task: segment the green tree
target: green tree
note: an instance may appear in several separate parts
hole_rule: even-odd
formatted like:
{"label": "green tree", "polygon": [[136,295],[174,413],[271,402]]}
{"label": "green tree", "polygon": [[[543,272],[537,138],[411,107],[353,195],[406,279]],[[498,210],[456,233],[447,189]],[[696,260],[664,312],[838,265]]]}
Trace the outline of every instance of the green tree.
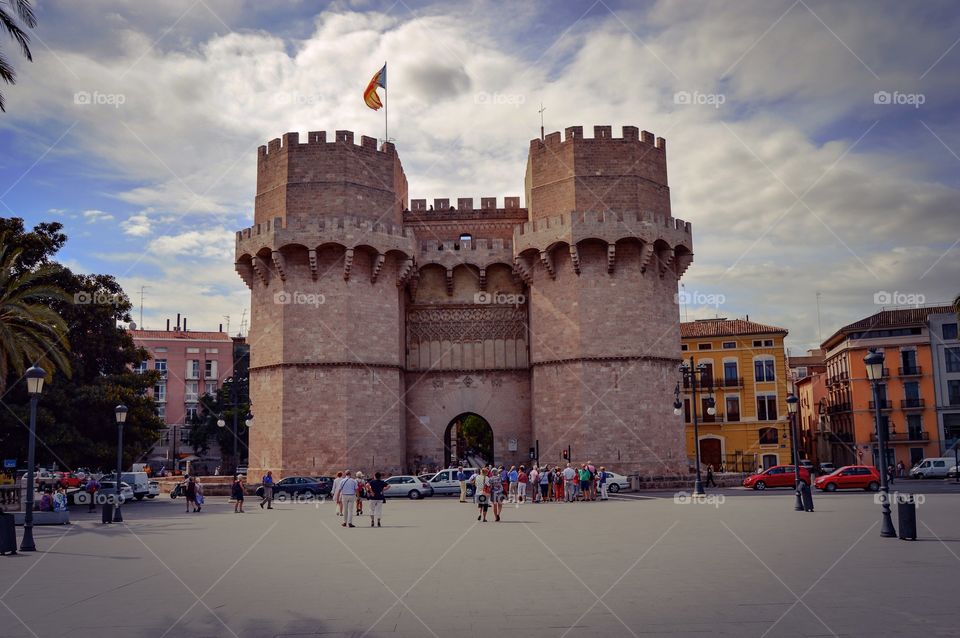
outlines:
{"label": "green tree", "polygon": [[54,282],[58,268],[50,263],[31,270],[25,270],[20,263],[23,250],[11,242],[11,236],[5,232],[0,238],[0,396],[6,392],[6,382],[10,372],[20,376],[32,364],[38,364],[50,374],[59,371],[69,375],[71,368],[68,356],[70,348],[67,338],[68,329],[65,320],[51,307],[54,302],[68,300],[67,293]]}
{"label": "green tree", "polygon": [[[44,283],[60,290],[64,294],[48,300],[50,308],[67,327],[66,340],[72,344],[67,369],[54,368],[39,403],[37,424],[38,444],[37,463],[46,464],[57,462],[60,467],[112,468],[116,461],[117,430],[113,408],[119,403],[127,404],[129,410],[124,432],[124,466],[141,459],[157,439],[163,423],[156,415],[156,406],[147,391],[159,380],[159,373],[153,370],[140,373],[133,369],[148,358],[146,350],[136,347],[130,334],[117,324],[130,321],[131,303],[113,276],[76,274],[54,262],[52,257],[65,241],[58,224],[39,225],[30,232],[23,231],[22,219],[0,219],[0,228],[8,232],[4,244],[22,250]],[[10,410],[0,410],[0,447],[8,457],[26,458],[28,401],[24,382],[10,384],[5,402]],[[8,375],[5,381],[18,381],[16,377]]]}
{"label": "green tree", "polygon": [[[212,441],[216,440],[227,466],[237,466],[246,455],[248,447],[248,429],[245,424],[250,408],[246,384],[241,380],[237,382],[237,405],[233,408],[231,382],[227,381],[213,395],[205,394],[199,399],[200,409],[191,424],[189,435],[189,443],[198,457],[208,453]],[[235,414],[237,421],[237,441],[238,459],[231,458],[234,447],[233,420]],[[217,423],[220,418],[226,423],[222,429]]]}
{"label": "green tree", "polygon": [[[24,29],[33,29],[37,23],[29,0],[6,0],[0,4],[0,23],[9,35],[18,45],[23,55],[28,61],[32,61],[32,56],[29,46],[29,37]],[[0,78],[6,83],[12,85],[16,83],[16,74],[8,58],[0,51]],[[5,104],[2,93],[0,93],[0,111],[5,111]]]}

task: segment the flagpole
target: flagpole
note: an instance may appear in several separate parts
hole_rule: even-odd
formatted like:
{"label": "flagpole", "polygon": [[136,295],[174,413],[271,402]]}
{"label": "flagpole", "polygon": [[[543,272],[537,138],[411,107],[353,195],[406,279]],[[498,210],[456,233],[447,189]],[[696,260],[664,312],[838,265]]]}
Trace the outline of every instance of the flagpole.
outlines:
{"label": "flagpole", "polygon": [[[385,144],[390,141],[389,129],[387,127],[387,91],[386,82],[384,82],[383,93],[383,143]],[[385,71],[387,67],[387,61],[383,60],[383,67]]]}

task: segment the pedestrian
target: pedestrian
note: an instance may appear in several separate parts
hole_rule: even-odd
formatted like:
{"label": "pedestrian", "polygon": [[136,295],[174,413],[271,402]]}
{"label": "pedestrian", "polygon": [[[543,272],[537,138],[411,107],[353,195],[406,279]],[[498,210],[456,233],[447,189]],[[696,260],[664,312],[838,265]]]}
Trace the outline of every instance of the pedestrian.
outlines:
{"label": "pedestrian", "polygon": [[504,494],[508,496],[511,494],[511,488],[510,471],[504,467],[506,466],[501,465],[499,469],[500,470],[501,480],[503,484]]}
{"label": "pedestrian", "polygon": [[460,465],[456,473],[456,480],[458,481],[460,488],[460,495],[459,502],[464,503],[466,502],[466,493],[467,489],[466,476],[464,469],[462,465]]}
{"label": "pedestrian", "polygon": [[268,470],[266,474],[262,477],[263,497],[260,503],[261,510],[266,504],[268,509],[272,509],[272,505],[274,492],[274,481],[272,475],[272,471]]}
{"label": "pedestrian", "polygon": [[599,468],[598,478],[600,494],[600,500],[604,501],[608,500],[608,480],[609,476],[605,469],[605,465]]}
{"label": "pedestrian", "polygon": [[65,488],[61,485],[56,491],[53,497],[53,510],[56,512],[66,512],[68,509],[68,501]]}
{"label": "pedestrian", "polygon": [[231,489],[231,494],[232,498],[235,502],[235,513],[244,513],[243,507],[244,497],[244,487],[241,474],[236,474]]}
{"label": "pedestrian", "polygon": [[488,482],[487,482],[490,492],[490,503],[492,507],[496,522],[500,522],[503,505],[504,497],[502,481],[498,472],[494,471],[489,473]]}
{"label": "pedestrian", "polygon": [[53,492],[51,488],[47,487],[45,490],[40,500],[39,507],[39,511],[44,512],[54,512],[54,507]]}
{"label": "pedestrian", "polygon": [[191,513],[191,506],[193,506],[195,512],[197,507],[196,500],[196,483],[194,477],[190,476],[189,475],[185,489],[186,506],[185,513]]}
{"label": "pedestrian", "polygon": [[541,502],[547,502],[550,487],[551,473],[548,467],[543,467],[540,471],[538,478]]}
{"label": "pedestrian", "polygon": [[573,469],[569,463],[567,463],[563,471],[563,489],[565,502],[572,502],[576,496],[575,488],[577,475],[577,471]]}
{"label": "pedestrian", "polygon": [[595,465],[593,465],[592,461],[588,461],[586,466],[588,471],[590,474],[590,487],[589,492],[591,501],[595,501],[597,497],[597,469]]}
{"label": "pedestrian", "polygon": [[517,483],[517,503],[523,502],[526,497],[527,485],[529,477],[525,470],[525,466],[521,465],[519,469]]}
{"label": "pedestrian", "polygon": [[96,495],[99,489],[99,484],[93,476],[90,476],[87,481],[85,488],[85,490],[89,498],[89,505],[88,512],[96,512]]}
{"label": "pedestrian", "polygon": [[373,481],[369,481],[368,486],[370,497],[370,515],[371,527],[374,527],[374,519],[376,519],[376,526],[381,528],[381,521],[382,507],[385,502],[385,492],[390,489],[390,485],[381,479],[381,472],[375,472]]}
{"label": "pedestrian", "polygon": [[554,475],[555,482],[554,486],[555,490],[555,499],[557,502],[561,502],[565,501],[565,492],[564,494],[565,478],[563,472],[559,466],[555,466]]}
{"label": "pedestrian", "polygon": [[714,479],[714,472],[712,464],[708,464],[707,468],[706,477],[706,487],[717,487]]}
{"label": "pedestrian", "polygon": [[491,487],[489,484],[489,479],[490,471],[485,466],[475,478],[475,497],[479,511],[477,520],[485,522],[491,498]]}
{"label": "pedestrian", "polygon": [[342,505],[344,520],[341,527],[355,527],[353,521],[356,497],[358,489],[358,483],[352,476],[352,471],[346,470],[339,484],[336,495],[336,501]]}
{"label": "pedestrian", "polygon": [[589,500],[590,492],[589,494],[591,479],[590,474],[586,464],[583,464],[579,471],[579,488],[581,496],[581,500],[585,501]]}
{"label": "pedestrian", "polygon": [[339,486],[343,479],[343,471],[338,471],[333,482],[332,489],[337,507],[337,516],[343,516],[343,507],[339,497]]}
{"label": "pedestrian", "polygon": [[203,485],[197,480],[195,481],[196,493],[195,499],[196,507],[196,512],[200,512],[204,503]]}
{"label": "pedestrian", "polygon": [[893,485],[895,477],[895,469],[893,464],[888,465],[886,470],[889,484]]}
{"label": "pedestrian", "polygon": [[366,481],[362,472],[358,471],[356,475],[357,486],[356,499],[356,516],[363,516],[363,501],[365,497],[366,485]]}
{"label": "pedestrian", "polygon": [[905,465],[902,460],[897,462],[897,467],[898,477],[902,479],[905,475]]}
{"label": "pedestrian", "polygon": [[508,498],[508,501],[512,503],[517,501],[517,484],[519,477],[519,473],[516,468],[516,466],[511,466],[506,478],[508,482],[506,486]]}

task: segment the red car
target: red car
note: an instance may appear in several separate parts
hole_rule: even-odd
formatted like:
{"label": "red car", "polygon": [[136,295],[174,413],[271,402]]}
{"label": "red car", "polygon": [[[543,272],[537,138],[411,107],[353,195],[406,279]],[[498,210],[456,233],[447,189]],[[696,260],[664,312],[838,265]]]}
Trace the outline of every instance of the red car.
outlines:
{"label": "red car", "polygon": [[79,488],[85,482],[78,477],[76,473],[67,473],[65,472],[60,474],[60,483],[66,488]]}
{"label": "red car", "polygon": [[[760,473],[754,474],[747,477],[742,484],[745,487],[757,490],[763,490],[767,488],[784,487],[795,488],[795,471],[793,465],[777,465],[769,468]],[[800,467],[800,481],[809,485],[810,483],[810,476],[809,472],[806,468]]]}
{"label": "red car", "polygon": [[852,465],[842,467],[830,474],[818,477],[814,486],[824,491],[834,491],[838,489],[862,489],[872,491],[880,490],[880,477],[876,468],[872,466]]}

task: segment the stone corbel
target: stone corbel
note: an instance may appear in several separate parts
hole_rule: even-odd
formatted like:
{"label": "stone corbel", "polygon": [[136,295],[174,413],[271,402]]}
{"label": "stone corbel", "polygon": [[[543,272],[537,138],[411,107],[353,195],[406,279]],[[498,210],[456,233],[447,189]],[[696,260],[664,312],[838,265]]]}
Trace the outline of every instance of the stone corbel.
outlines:
{"label": "stone corbel", "polygon": [[612,274],[615,271],[616,249],[614,244],[609,244],[607,251],[607,257],[608,261],[607,266],[608,273]]}
{"label": "stone corbel", "polygon": [[552,256],[549,251],[541,251],[539,253],[541,262],[544,266],[552,279],[556,278]]}
{"label": "stone corbel", "polygon": [[308,251],[309,265],[312,279],[317,280],[319,275],[318,270],[318,263],[317,254],[315,249],[309,249]]}
{"label": "stone corbel", "polygon": [[532,285],[533,280],[532,273],[527,269],[526,265],[522,262],[521,258],[517,257],[514,262],[514,272],[522,282],[528,285]]}
{"label": "stone corbel", "polygon": [[235,262],[235,271],[240,275],[247,287],[252,289],[253,285],[253,280],[254,274],[252,264],[247,262]]}
{"label": "stone corbel", "polygon": [[570,245],[569,250],[573,267],[576,274],[581,274],[581,267],[579,255],[577,247],[574,245]]}
{"label": "stone corbel", "polygon": [[375,283],[383,266],[385,262],[385,255],[381,254],[378,254],[375,259],[371,276],[371,282]]}
{"label": "stone corbel", "polygon": [[693,259],[693,253],[686,253],[676,257],[675,262],[675,269],[679,280],[692,263]]}
{"label": "stone corbel", "polygon": [[398,271],[397,286],[399,287],[405,285],[412,275],[414,271],[415,264],[414,260],[411,258],[406,260]]}
{"label": "stone corbel", "polygon": [[349,280],[352,267],[353,260],[354,254],[354,250],[351,248],[346,250],[344,258],[344,263],[343,276],[345,280]]}
{"label": "stone corbel", "polygon": [[641,249],[640,256],[640,264],[642,273],[646,272],[646,270],[654,253],[653,246],[651,242],[644,242]]}
{"label": "stone corbel", "polygon": [[454,282],[453,269],[447,269],[446,274],[446,288],[448,296],[452,296],[454,288]]}
{"label": "stone corbel", "polygon": [[660,264],[659,265],[659,273],[662,278],[668,270],[670,270],[673,263],[674,253],[670,248],[665,250],[662,250],[658,256]]}
{"label": "stone corbel", "polygon": [[269,285],[269,268],[265,261],[260,257],[255,255],[252,259],[252,266],[254,271],[265,286]]}
{"label": "stone corbel", "polygon": [[286,281],[285,261],[283,256],[281,252],[275,249],[272,253],[272,261],[275,268],[279,276],[282,281]]}
{"label": "stone corbel", "polygon": [[486,291],[486,268],[479,268],[479,289],[482,291]]}

